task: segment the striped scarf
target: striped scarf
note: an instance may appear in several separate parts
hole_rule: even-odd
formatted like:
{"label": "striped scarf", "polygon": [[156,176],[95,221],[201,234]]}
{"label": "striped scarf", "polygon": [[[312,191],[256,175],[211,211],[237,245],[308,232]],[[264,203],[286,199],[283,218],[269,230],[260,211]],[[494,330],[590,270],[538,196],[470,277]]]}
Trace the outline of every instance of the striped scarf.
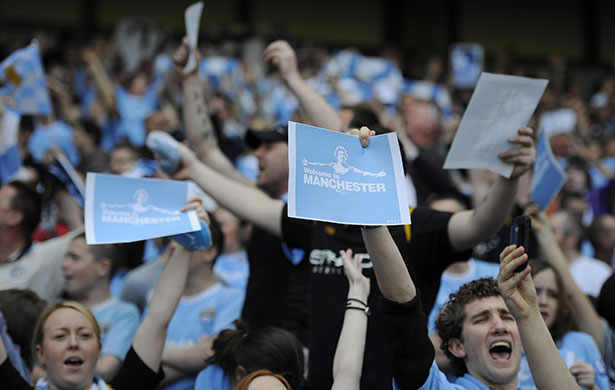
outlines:
{"label": "striped scarf", "polygon": [[[110,386],[105,383],[101,378],[95,377],[94,376],[92,385],[89,390],[113,390]],[[36,386],[35,385],[35,390],[49,390],[49,386],[45,377],[38,379]]]}

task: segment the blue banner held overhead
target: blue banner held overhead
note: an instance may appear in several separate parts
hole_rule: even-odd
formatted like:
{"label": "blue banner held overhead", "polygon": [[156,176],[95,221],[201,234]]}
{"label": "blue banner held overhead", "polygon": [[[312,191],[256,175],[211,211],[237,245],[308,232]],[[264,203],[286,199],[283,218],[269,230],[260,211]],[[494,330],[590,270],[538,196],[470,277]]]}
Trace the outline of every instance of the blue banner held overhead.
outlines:
{"label": "blue banner held overhead", "polygon": [[293,217],[349,224],[368,225],[390,225],[410,223],[405,181],[397,137],[394,133],[371,137],[369,146],[364,148],[357,137],[289,121],[289,182],[288,215]]}
{"label": "blue banner held overhead", "polygon": [[540,206],[542,212],[549,206],[564,184],[566,180],[566,175],[563,169],[555,158],[552,152],[549,141],[549,133],[543,130],[540,135],[537,147],[537,155],[533,173],[531,188],[531,196],[534,202]]}
{"label": "blue banner held overhead", "polygon": [[129,242],[174,235],[201,230],[201,225],[194,209],[187,212],[180,211],[192,195],[188,183],[170,180],[129,178],[113,175],[88,173],[86,181],[85,219],[86,231],[86,241],[90,244]]}

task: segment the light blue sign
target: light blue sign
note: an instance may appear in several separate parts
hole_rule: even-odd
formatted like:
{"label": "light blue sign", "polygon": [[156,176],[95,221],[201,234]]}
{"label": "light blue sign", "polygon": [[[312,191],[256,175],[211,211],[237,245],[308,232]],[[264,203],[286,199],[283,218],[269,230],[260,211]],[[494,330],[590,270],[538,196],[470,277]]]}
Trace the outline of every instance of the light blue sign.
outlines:
{"label": "light blue sign", "polygon": [[168,180],[127,178],[122,176],[88,173],[86,180],[85,218],[86,232],[86,240],[88,244],[98,244],[128,242],[173,235],[201,230],[201,226],[195,211],[181,212],[180,210],[187,202],[192,193],[189,188],[188,183]]}
{"label": "light blue sign", "polygon": [[289,184],[288,215],[292,217],[348,224],[367,225],[388,225],[409,224],[410,220],[405,181],[398,141],[395,133],[372,137],[368,147],[362,147],[358,137],[289,121]]}
{"label": "light blue sign", "polygon": [[566,180],[566,175],[563,169],[555,158],[550,147],[549,141],[548,132],[542,130],[537,147],[537,156],[532,179],[531,192],[531,196],[534,202],[540,206],[542,212],[549,206],[564,184]]}

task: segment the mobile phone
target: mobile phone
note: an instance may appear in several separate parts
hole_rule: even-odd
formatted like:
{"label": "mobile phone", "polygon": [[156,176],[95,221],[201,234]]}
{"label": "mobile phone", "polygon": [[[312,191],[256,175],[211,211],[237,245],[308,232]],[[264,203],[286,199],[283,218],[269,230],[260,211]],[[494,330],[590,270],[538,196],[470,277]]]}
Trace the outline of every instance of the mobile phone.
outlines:
{"label": "mobile phone", "polygon": [[[531,218],[526,215],[521,215],[513,219],[510,229],[510,245],[514,244],[518,247],[523,246],[526,254],[528,251],[528,247],[530,238],[531,224]],[[528,261],[527,261],[516,268],[513,272],[521,272],[527,267]]]}

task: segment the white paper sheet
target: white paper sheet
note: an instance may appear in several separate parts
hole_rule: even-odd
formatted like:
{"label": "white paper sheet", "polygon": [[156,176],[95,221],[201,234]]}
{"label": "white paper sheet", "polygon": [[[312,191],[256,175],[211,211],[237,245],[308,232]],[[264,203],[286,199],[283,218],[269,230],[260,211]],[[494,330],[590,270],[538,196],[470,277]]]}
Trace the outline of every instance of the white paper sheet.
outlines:
{"label": "white paper sheet", "polygon": [[513,165],[502,162],[497,155],[513,147],[507,140],[516,135],[518,129],[526,125],[531,117],[548,83],[547,79],[533,79],[515,76],[482,73],[469,104],[465,112],[448,155],[444,164],[444,169],[487,169],[508,178],[512,173]]}
{"label": "white paper sheet", "polygon": [[[196,47],[198,43],[198,37],[201,17],[203,6],[203,2],[201,1],[191,5],[186,9],[185,14],[186,36],[191,47]],[[186,74],[191,73],[197,66],[194,53],[191,49],[189,57],[183,72]]]}

